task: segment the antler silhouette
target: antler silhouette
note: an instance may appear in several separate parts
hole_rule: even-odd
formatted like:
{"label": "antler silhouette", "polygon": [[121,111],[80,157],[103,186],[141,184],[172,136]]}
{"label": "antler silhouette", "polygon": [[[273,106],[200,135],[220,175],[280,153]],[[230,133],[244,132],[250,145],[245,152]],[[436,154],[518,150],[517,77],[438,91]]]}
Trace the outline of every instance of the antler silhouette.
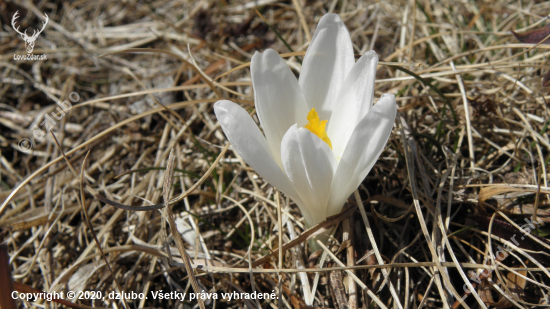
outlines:
{"label": "antler silhouette", "polygon": [[[13,16],[12,21],[12,25],[13,29],[25,39],[30,37],[26,34],[26,29],[24,33],[20,31],[19,30],[19,26],[16,28],[15,26],[17,17],[18,18],[19,17],[18,12],[17,10],[16,12]],[[31,38],[35,38],[41,33],[42,33],[46,26],[49,20],[48,14],[44,13],[45,17],[45,21],[43,22],[43,26],[41,30],[37,31],[39,32],[37,34],[35,29],[33,32],[33,34]]]}
{"label": "antler silhouette", "polygon": [[39,32],[35,34],[35,31],[33,31],[33,36],[31,37],[35,38],[41,33],[42,33],[46,26],[49,20],[48,14],[44,13],[45,17],[45,22],[43,22],[43,26],[41,30],[39,30]]}
{"label": "antler silhouette", "polygon": [[17,12],[13,15],[12,22],[13,23],[11,23],[14,30],[24,38],[27,37],[26,32],[26,30],[25,33],[23,33],[19,31],[19,27],[16,28],[15,25],[16,20],[19,16],[18,15],[18,11],[15,11]]}

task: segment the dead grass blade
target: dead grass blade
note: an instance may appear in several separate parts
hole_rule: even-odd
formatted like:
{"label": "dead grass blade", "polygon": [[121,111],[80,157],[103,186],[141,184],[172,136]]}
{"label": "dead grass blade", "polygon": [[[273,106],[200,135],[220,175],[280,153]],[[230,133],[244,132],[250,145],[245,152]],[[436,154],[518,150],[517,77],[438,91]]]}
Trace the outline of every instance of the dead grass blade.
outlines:
{"label": "dead grass blade", "polygon": [[81,209],[84,215],[87,226],[89,230],[92,235],[97,246],[100,251],[102,257],[110,272],[112,278],[116,285],[118,292],[121,296],[121,299],[125,309],[129,309],[129,307],[124,296],[124,291],[118,282],[116,275],[112,269],[99,241],[88,216],[88,212],[85,206],[86,202],[84,192],[84,183],[85,181],[83,176],[87,158],[90,152],[88,151],[83,161],[81,169],[80,174],[77,174],[76,169],[72,165],[66,156],[56,137],[54,133],[50,131],[51,134],[68,166],[73,173],[75,177],[78,177],[80,185],[80,197]]}
{"label": "dead grass blade", "polygon": [[[164,203],[168,206],[164,208],[166,211],[166,218],[169,223],[172,236],[175,241],[186,271],[192,286],[195,293],[198,294],[203,292],[199,286],[193,269],[191,265],[189,257],[185,249],[184,242],[180,233],[178,232],[171,207],[169,205],[169,201],[175,159],[173,150],[171,148],[164,180],[163,195]],[[198,297],[198,304],[201,309],[205,309],[204,301]]]}

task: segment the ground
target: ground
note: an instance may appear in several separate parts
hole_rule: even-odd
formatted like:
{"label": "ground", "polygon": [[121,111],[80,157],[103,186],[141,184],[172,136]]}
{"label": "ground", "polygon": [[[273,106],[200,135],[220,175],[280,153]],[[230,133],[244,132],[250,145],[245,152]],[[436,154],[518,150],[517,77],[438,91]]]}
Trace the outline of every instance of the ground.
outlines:
{"label": "ground", "polygon": [[[530,308],[550,306],[548,161],[550,157],[547,54],[549,2],[529,1],[278,1],[126,1],[0,1],[0,204],[0,308],[47,306],[130,308],[277,308]],[[375,102],[384,93],[396,94],[398,113],[391,137],[379,160],[340,214],[308,230],[296,205],[255,173],[231,148],[213,112],[213,103],[222,98],[230,99],[253,113],[254,98],[248,64],[254,51],[270,48],[281,54],[298,52],[284,58],[298,76],[302,58],[320,17],[329,12],[337,13],[348,27],[357,57],[374,49],[380,58],[375,89]],[[333,232],[327,246],[315,252],[309,239],[313,232]],[[16,30],[35,38],[33,51]],[[30,292],[64,293],[23,299]]]}

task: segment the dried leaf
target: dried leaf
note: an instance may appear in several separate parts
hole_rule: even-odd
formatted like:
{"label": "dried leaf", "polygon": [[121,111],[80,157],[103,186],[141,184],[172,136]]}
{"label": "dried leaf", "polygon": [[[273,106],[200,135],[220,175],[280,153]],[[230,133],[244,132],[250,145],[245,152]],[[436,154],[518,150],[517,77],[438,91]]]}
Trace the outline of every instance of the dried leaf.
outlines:
{"label": "dried leaf", "polygon": [[[546,26],[538,29],[533,30],[523,33],[518,33],[511,31],[514,36],[522,43],[530,43],[537,44],[542,42],[542,44],[550,44],[550,38],[544,39],[550,35],[550,24]],[[550,86],[550,71],[547,71],[543,78],[542,85],[544,87]]]}
{"label": "dried leaf", "polygon": [[542,83],[543,87],[546,87],[550,86],[550,71],[546,71],[548,72],[544,75]]}
{"label": "dried leaf", "polygon": [[493,305],[497,302],[494,301],[493,295],[493,291],[494,291],[491,287],[491,285],[486,281],[488,280],[483,280],[481,284],[478,289],[478,294],[485,304],[489,305]]}
{"label": "dried leaf", "polygon": [[[514,303],[513,303],[494,289],[493,290],[492,285],[488,280],[484,279],[479,289],[479,294],[483,301],[488,305],[493,306],[499,308],[509,308],[514,306]],[[526,285],[526,281],[523,277],[519,276],[512,272],[508,272],[506,279],[506,285],[512,294],[513,299],[522,299],[524,294],[524,290]],[[520,275],[526,276],[528,271],[519,271]],[[495,298],[499,300],[495,302]]]}
{"label": "dried leaf", "polygon": [[[510,240],[520,248],[536,251],[548,251],[545,247],[529,237],[509,223],[496,219],[494,219],[491,233],[503,239]],[[491,217],[472,215],[467,216],[476,222],[484,229],[488,230]],[[534,237],[545,243],[550,245],[550,241],[542,237],[535,235],[531,235]],[[533,254],[533,256],[539,260],[548,258],[549,257],[539,254]],[[531,229],[529,223],[522,226],[520,224],[520,228]],[[525,217],[526,222],[529,220]]]}
{"label": "dried leaf", "polygon": [[[520,294],[524,291],[527,282],[526,279],[510,271],[507,275],[507,286],[510,290],[511,292]],[[518,271],[518,273],[524,276],[527,276],[527,271]]]}
{"label": "dried leaf", "polygon": [[[479,288],[478,292],[481,298],[485,304],[499,308],[509,308],[514,305],[505,297],[500,294],[497,290],[493,289],[491,283],[484,279]],[[495,298],[499,300],[495,302]]]}
{"label": "dried leaf", "polygon": [[[511,31],[512,33],[520,42],[525,43],[530,43],[537,44],[541,42],[543,40],[549,35],[550,35],[550,24],[546,26],[538,29],[537,29],[522,33],[517,33],[513,31]],[[546,39],[542,44],[550,44],[550,39]]]}
{"label": "dried leaf", "polygon": [[519,192],[523,193],[527,192],[531,192],[535,193],[537,191],[535,190],[515,187],[509,186],[504,186],[498,185],[500,186],[491,186],[485,187],[480,190],[478,201],[479,205],[480,205],[488,199],[494,196],[507,193]]}

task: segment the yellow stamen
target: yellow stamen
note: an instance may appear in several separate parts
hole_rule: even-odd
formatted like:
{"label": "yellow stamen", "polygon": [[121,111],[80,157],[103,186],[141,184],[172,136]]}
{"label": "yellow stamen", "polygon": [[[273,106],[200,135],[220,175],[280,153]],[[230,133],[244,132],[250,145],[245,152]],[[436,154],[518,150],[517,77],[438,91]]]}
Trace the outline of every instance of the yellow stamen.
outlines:
{"label": "yellow stamen", "polygon": [[327,120],[320,121],[318,114],[315,109],[316,108],[312,108],[308,114],[307,117],[308,122],[304,127],[314,134],[316,135],[329,145],[329,146],[332,150],[332,145],[326,131],[326,123],[329,121]]}

